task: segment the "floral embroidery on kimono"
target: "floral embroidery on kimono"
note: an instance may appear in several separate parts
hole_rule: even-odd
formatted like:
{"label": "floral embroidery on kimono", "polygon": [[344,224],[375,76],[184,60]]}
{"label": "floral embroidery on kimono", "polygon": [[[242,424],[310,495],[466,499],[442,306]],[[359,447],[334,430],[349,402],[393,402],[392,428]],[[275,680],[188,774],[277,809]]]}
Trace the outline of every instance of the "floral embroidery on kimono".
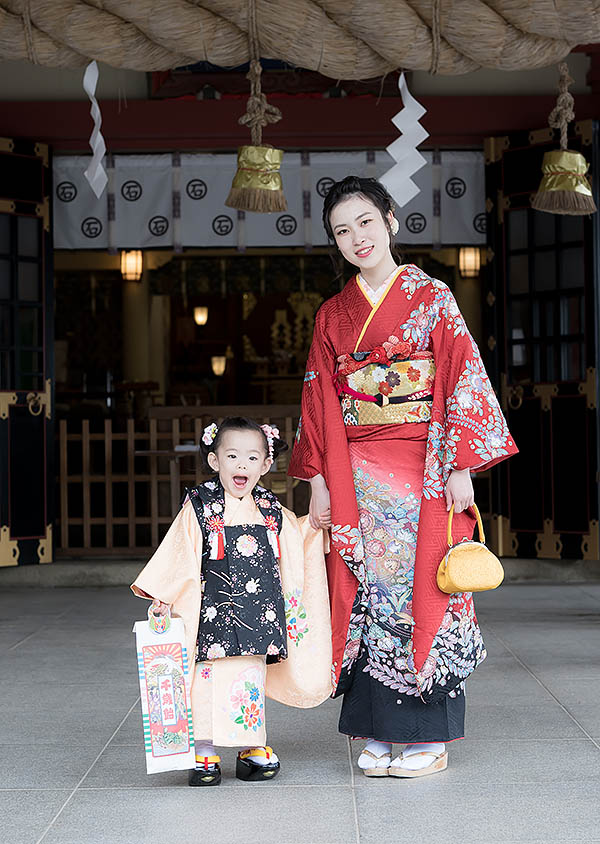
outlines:
{"label": "floral embroidery on kimono", "polygon": [[292,592],[287,592],[284,594],[285,604],[285,612],[287,629],[288,641],[298,647],[301,641],[309,633],[309,627],[307,621],[307,613],[301,599],[302,593],[300,589],[296,589]]}
{"label": "floral embroidery on kimono", "polygon": [[241,672],[231,687],[229,696],[230,704],[230,719],[235,723],[242,726],[244,730],[256,732],[263,724],[264,716],[264,685],[261,673],[254,668],[250,668]]}

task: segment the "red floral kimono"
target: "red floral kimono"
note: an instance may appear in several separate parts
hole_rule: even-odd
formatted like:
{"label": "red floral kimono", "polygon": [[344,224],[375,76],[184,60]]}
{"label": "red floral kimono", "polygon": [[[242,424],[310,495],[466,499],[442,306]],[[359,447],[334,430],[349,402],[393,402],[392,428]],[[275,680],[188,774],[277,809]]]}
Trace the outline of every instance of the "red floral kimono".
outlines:
{"label": "red floral kimono", "polygon": [[[464,713],[463,681],[486,655],[470,594],[445,595],[436,586],[436,571],[446,549],[445,483],[452,469],[486,469],[517,451],[474,343],[448,286],[409,264],[393,275],[376,306],[371,303],[355,278],[319,309],[305,378],[301,417],[289,471],[294,478],[309,479],[320,472],[331,491],[332,542],[327,564],[332,613],[333,651],[332,669],[335,695],[344,694],[340,730],[349,734],[399,742],[444,741],[462,736]],[[454,539],[473,536],[474,519],[469,512],[454,516]]]}

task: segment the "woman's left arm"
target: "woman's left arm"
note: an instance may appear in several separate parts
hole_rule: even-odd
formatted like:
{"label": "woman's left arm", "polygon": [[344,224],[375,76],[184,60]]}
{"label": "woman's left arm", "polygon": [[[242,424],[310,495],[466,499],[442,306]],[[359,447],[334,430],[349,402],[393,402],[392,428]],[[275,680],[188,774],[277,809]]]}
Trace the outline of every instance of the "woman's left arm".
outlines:
{"label": "woman's left arm", "polygon": [[444,491],[448,511],[453,503],[457,513],[473,505],[474,495],[470,472],[487,469],[518,451],[508,429],[496,395],[486,372],[477,346],[470,334],[451,291],[441,282],[433,280],[433,301],[429,304],[437,318],[431,333],[432,346],[437,369],[432,422],[437,422],[440,436],[440,457],[443,468],[442,474],[445,479]]}

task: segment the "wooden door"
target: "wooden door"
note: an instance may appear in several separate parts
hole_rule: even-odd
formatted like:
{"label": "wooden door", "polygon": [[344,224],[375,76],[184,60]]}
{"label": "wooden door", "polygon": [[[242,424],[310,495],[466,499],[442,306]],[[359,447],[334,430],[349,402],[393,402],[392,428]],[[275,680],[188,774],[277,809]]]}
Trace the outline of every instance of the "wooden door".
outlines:
{"label": "wooden door", "polygon": [[54,482],[52,461],[53,449],[52,406],[53,362],[53,293],[51,261],[50,206],[50,172],[48,147],[29,141],[0,139],[0,566],[18,565],[52,561],[52,489]]}
{"label": "wooden door", "polygon": [[[539,187],[543,152],[559,147],[551,129],[487,139],[485,147],[489,258],[483,304],[487,331],[486,363],[499,386],[503,407],[520,452],[499,469],[494,494],[496,545],[504,555],[525,558],[598,559],[598,489],[595,314],[598,285],[598,261],[595,252],[597,217],[558,215],[531,210],[530,197]],[[576,125],[568,148],[583,151],[593,171],[597,170],[597,126],[588,121]]]}

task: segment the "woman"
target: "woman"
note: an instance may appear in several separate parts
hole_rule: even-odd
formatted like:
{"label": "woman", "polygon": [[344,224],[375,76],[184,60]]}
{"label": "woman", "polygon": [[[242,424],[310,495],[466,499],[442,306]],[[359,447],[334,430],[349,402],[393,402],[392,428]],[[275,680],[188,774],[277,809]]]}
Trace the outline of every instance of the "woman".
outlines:
{"label": "woman", "polygon": [[[313,526],[331,527],[331,550],[327,562],[332,611],[334,697],[343,693],[339,730],[353,737],[369,739],[357,763],[367,776],[422,776],[447,767],[446,743],[464,736],[464,680],[486,655],[470,594],[447,595],[436,588],[436,570],[445,552],[448,511],[454,505],[454,538],[471,537],[475,519],[466,511],[474,500],[470,471],[488,468],[517,451],[473,341],[449,288],[412,265],[398,266],[391,249],[398,227],[392,198],[377,180],[350,176],[333,185],[324,201],[323,226],[343,257],[360,270],[337,295],[325,302],[317,314],[302,398],[302,414],[289,470],[291,475],[311,482],[310,518]],[[406,744],[405,750],[392,761],[392,743]]]}

